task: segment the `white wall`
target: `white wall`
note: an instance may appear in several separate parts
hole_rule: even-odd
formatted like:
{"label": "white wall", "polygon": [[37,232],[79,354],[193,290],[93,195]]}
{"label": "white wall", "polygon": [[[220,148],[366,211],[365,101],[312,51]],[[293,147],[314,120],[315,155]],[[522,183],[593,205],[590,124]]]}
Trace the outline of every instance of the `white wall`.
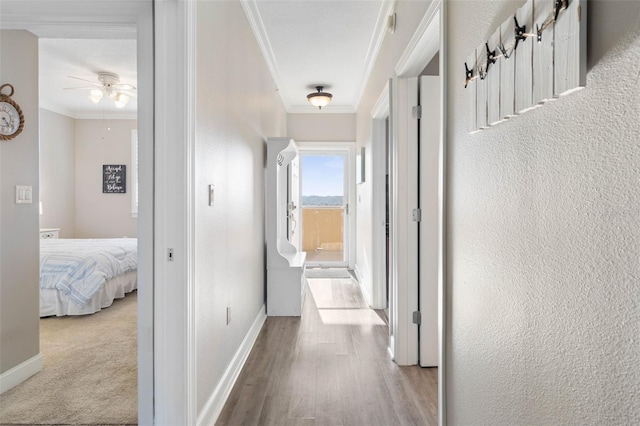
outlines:
{"label": "white wall", "polygon": [[40,218],[40,228],[60,228],[59,238],[75,238],[76,173],[75,156],[75,119],[41,108],[40,113],[40,200],[43,205],[43,214]]}
{"label": "white wall", "polygon": [[[198,1],[197,8],[196,94],[195,205],[195,237],[197,406],[200,413],[220,381],[224,372],[265,302],[264,225],[264,162],[267,136],[286,136],[286,114],[240,3],[235,1]],[[215,205],[208,207],[208,184],[215,184]],[[232,321],[226,326],[226,306],[232,306]]]}
{"label": "white wall", "polygon": [[450,1],[449,5],[448,116],[448,300],[447,413],[449,425],[488,424],[640,424],[640,313],[639,294],[640,285],[640,89],[637,70],[640,63],[640,3],[632,1],[590,1],[588,5],[588,71],[587,88],[474,135],[466,134],[467,104],[463,81],[463,62],[473,48],[485,40],[500,23],[512,16],[520,1]]}
{"label": "white wall", "polygon": [[357,142],[358,148],[365,146],[365,183],[357,185],[357,240],[356,244],[357,252],[356,267],[361,278],[361,284],[365,293],[372,294],[372,260],[373,256],[372,245],[372,164],[371,160],[372,140],[371,134],[372,124],[371,112],[384,88],[389,78],[395,76],[394,68],[409,42],[428,7],[430,2],[406,1],[397,1],[395,9],[397,20],[397,26],[394,34],[386,34],[385,38],[375,65],[365,89],[357,114]]}
{"label": "white wall", "polygon": [[[39,191],[38,154],[38,46],[36,37],[25,31],[1,30],[0,35],[0,79],[2,84],[9,83],[14,86],[15,92],[12,99],[20,105],[25,117],[25,126],[21,134],[11,141],[0,141],[0,356],[0,374],[39,354],[39,270],[38,195]],[[15,185],[32,185],[34,204],[15,204]]]}
{"label": "white wall", "polygon": [[[75,120],[76,149],[75,156],[75,196],[76,200],[75,223],[75,238],[96,238],[137,237],[137,219],[131,215],[131,131],[137,128],[137,120],[123,120],[107,119],[105,120]],[[127,186],[126,193],[102,193],[102,167],[106,164],[126,164]]]}
{"label": "white wall", "polygon": [[318,113],[304,113],[288,114],[287,123],[287,135],[299,142],[306,141],[337,142],[351,142],[356,140],[356,118],[355,114],[334,114],[323,112]]}

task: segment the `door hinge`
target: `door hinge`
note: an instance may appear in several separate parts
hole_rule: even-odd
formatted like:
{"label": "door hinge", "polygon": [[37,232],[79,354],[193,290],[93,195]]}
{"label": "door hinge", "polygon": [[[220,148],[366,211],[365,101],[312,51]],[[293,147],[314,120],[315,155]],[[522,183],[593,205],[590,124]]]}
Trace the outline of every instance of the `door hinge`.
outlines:
{"label": "door hinge", "polygon": [[413,209],[413,221],[417,222],[421,222],[421,209],[419,208],[415,209]]}
{"label": "door hinge", "polygon": [[419,311],[414,311],[413,314],[413,323],[419,325],[421,325],[421,312]]}
{"label": "door hinge", "polygon": [[416,105],[418,106],[413,106],[412,110],[412,114],[414,119],[421,119],[422,117],[422,109],[421,105]]}
{"label": "door hinge", "polygon": [[348,215],[349,215],[349,203],[346,203],[345,208],[345,214]]}

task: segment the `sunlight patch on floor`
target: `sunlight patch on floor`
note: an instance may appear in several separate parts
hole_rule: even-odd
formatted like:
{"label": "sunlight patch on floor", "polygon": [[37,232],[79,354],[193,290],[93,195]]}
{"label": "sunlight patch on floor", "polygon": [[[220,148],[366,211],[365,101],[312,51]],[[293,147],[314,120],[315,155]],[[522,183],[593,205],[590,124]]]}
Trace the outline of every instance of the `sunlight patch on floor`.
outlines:
{"label": "sunlight patch on floor", "polygon": [[318,312],[323,323],[327,325],[357,325],[384,326],[386,325],[382,319],[372,310],[368,308],[363,309],[318,309]]}

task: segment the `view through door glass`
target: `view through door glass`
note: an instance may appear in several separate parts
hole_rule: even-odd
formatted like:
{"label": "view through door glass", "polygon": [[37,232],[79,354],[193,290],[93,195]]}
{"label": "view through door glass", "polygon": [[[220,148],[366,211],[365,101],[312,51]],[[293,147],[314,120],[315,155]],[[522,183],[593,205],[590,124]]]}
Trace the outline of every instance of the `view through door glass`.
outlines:
{"label": "view through door glass", "polygon": [[347,202],[345,195],[345,155],[316,155],[302,154],[301,159],[302,225],[302,250],[307,252],[307,263],[311,265],[346,265],[345,224],[345,209]]}

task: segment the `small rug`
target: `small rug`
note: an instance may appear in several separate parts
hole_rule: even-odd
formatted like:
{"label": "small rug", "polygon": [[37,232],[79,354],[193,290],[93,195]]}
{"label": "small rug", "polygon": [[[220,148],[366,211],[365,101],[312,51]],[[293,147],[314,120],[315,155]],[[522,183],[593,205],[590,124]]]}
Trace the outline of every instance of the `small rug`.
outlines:
{"label": "small rug", "polygon": [[349,279],[353,277],[346,268],[311,268],[310,269],[306,269],[305,274],[307,278],[328,278]]}

